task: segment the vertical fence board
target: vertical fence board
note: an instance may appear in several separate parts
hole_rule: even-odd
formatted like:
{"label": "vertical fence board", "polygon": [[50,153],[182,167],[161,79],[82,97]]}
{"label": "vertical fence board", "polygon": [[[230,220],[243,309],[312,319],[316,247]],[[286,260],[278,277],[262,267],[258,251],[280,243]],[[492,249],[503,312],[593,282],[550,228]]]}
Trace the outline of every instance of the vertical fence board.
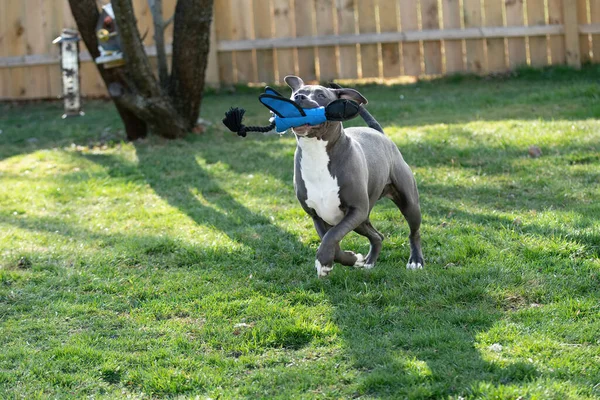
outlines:
{"label": "vertical fence board", "polygon": [[[337,77],[336,56],[336,50],[334,46],[322,46],[317,48],[318,57],[319,61],[318,65],[319,71],[316,78],[322,82],[330,81]],[[315,9],[316,7],[317,35],[331,35],[335,34],[334,19],[334,9],[333,0],[316,0]]]}
{"label": "vertical fence board", "polygon": [[[377,44],[362,44],[359,46],[361,55],[361,78],[368,78],[379,77],[379,53]],[[361,0],[357,2],[358,10],[358,29],[359,33],[377,33],[376,8],[375,0]]]}
{"label": "vertical fence board", "polygon": [[[600,24],[600,0],[590,0],[590,13],[591,18],[590,23],[595,24]],[[593,57],[592,62],[600,62],[600,34],[593,34],[592,37],[592,46]]]}
{"label": "vertical fence board", "polygon": [[[526,64],[527,60],[525,38],[508,38],[508,48],[509,64],[511,68],[514,68]],[[523,0],[505,0],[506,12],[506,20],[507,26],[524,26]]]}
{"label": "vertical fence board", "polygon": [[[477,73],[481,73],[487,70],[485,59],[484,46],[484,41],[481,39],[471,39],[465,41],[466,46],[467,66],[467,71]],[[482,22],[481,4],[480,0],[463,0],[464,14],[464,27],[482,27]]]}
{"label": "vertical fence board", "polygon": [[[214,7],[215,13],[214,18],[214,22],[216,29],[217,40],[232,40],[232,26],[230,5],[229,1],[224,1],[220,0],[215,2]],[[235,80],[234,77],[234,69],[235,69],[233,52],[219,52],[218,57],[219,74],[221,82],[227,84],[233,84]]]}
{"label": "vertical fence board", "polygon": [[[252,18],[253,14],[251,8],[251,3],[246,0],[230,0],[231,4],[231,19],[233,24],[232,29],[232,40],[254,39],[253,23]],[[236,61],[235,66],[236,70],[237,82],[244,83],[253,82],[257,80],[256,72],[254,66],[254,62],[253,51],[235,51],[235,57]]]}
{"label": "vertical fence board", "polygon": [[[50,12],[49,16],[48,27],[50,34],[49,39],[53,40],[55,38],[59,36],[64,28],[74,28],[75,26],[68,3],[63,1],[60,7],[50,7]],[[55,64],[53,65],[48,65],[49,88],[48,98],[59,98],[62,94],[62,79],[60,65]],[[58,56],[60,54],[59,45],[50,43],[49,54]],[[81,52],[87,50],[83,42],[79,42],[79,48]]]}
{"label": "vertical fence board", "polygon": [[[441,41],[437,40],[438,41],[425,41],[423,44],[425,71],[426,74],[442,74]],[[437,0],[421,0],[421,7],[422,29],[425,30],[435,29],[436,30],[440,28],[438,2]]]}
{"label": "vertical fence board", "polygon": [[[421,52],[419,43],[403,43],[403,53],[404,75],[417,76],[422,74],[421,61]],[[401,27],[402,31],[409,31],[418,30],[418,2],[414,0],[400,0],[400,13]]]}
{"label": "vertical fence board", "polygon": [[80,67],[81,81],[81,91],[82,95],[87,96],[102,96],[106,95],[106,89],[104,84],[95,64],[90,61],[81,63]]}
{"label": "vertical fence board", "polygon": [[[505,39],[502,38],[486,39],[487,55],[487,72],[504,72],[507,68],[507,63],[506,56]],[[503,6],[501,1],[488,0],[484,2],[485,21],[485,25],[489,27],[499,27],[504,26],[503,15]]]}
{"label": "vertical fence board", "polygon": [[[2,12],[6,12],[8,19],[8,29],[5,38],[7,44],[8,56],[24,55],[27,54],[26,43],[26,22],[24,17],[26,14],[26,3],[12,0]],[[15,67],[17,68],[9,68],[10,80],[10,96],[14,98],[25,98],[28,96],[25,83],[24,68]]]}
{"label": "vertical fence board", "polygon": [[[315,25],[314,0],[295,0],[296,36],[300,37],[314,36],[316,32],[314,31]],[[315,57],[315,48],[298,48],[298,73],[306,81],[316,80]]]}
{"label": "vertical fence board", "polygon": [[[554,65],[566,63],[565,52],[565,40],[564,35],[554,35],[550,37],[550,47],[551,63]],[[560,25],[564,23],[562,0],[548,0],[548,22],[552,25],[556,24]]]}
{"label": "vertical fence board", "polygon": [[[173,16],[175,11],[177,0],[163,0],[163,19],[166,20]],[[173,22],[164,30],[165,43],[172,43],[173,33]]]}
{"label": "vertical fence board", "polygon": [[148,2],[147,0],[132,0],[133,5],[135,14],[137,20],[137,24],[138,30],[142,38],[144,38],[143,42],[146,46],[154,44],[154,31],[153,22]]}
{"label": "vertical fence board", "polygon": [[[448,73],[460,72],[464,70],[463,57],[463,40],[445,40],[443,44],[444,45],[445,67],[445,72]],[[460,4],[458,0],[442,0],[443,29],[460,29],[461,25]]]}
{"label": "vertical fence board", "polygon": [[[272,37],[271,12],[271,7],[270,0],[252,0],[254,23],[254,36],[258,39],[266,39]],[[275,76],[274,51],[269,49],[270,50],[257,50],[256,53],[258,79],[260,82],[271,83],[275,82]]]}
{"label": "vertical fence board", "polygon": [[[582,54],[585,60],[589,51],[588,35],[579,35],[579,24],[587,21],[586,1],[563,0],[562,5],[562,9],[564,24],[565,60],[568,65],[577,67],[581,66]],[[577,9],[583,4],[583,11]]]}
{"label": "vertical fence board", "polygon": [[[530,60],[531,66],[537,67],[546,66],[548,63],[548,45],[546,37],[528,37],[529,46]],[[546,20],[544,6],[544,0],[527,0],[527,16],[528,20],[527,22],[529,26],[546,25]]]}
{"label": "vertical fence board", "polygon": [[[9,23],[8,14],[5,9],[7,5],[3,3],[3,12],[0,13],[0,37],[2,38],[0,41],[0,57],[7,57],[11,54],[8,53],[8,47]],[[11,90],[10,74],[10,70],[7,68],[0,68],[0,98],[9,98]]]}
{"label": "vertical fence board", "polygon": [[[563,5],[569,13],[568,15],[572,15],[572,10],[575,9],[577,20],[573,21],[565,15],[565,24],[569,24],[571,26],[576,23],[581,24],[589,24],[590,22],[588,18],[587,11],[588,0],[563,0]],[[578,39],[579,43],[579,50],[580,62],[583,63],[589,62],[591,59],[590,53],[592,49],[589,40],[591,35],[581,34]],[[574,53],[567,48],[567,61],[569,61],[569,55]],[[573,2],[577,2],[575,6],[573,6]],[[565,29],[569,29],[566,26]],[[572,59],[576,57],[571,57]]]}
{"label": "vertical fence board", "polygon": [[[216,46],[216,28],[214,22],[210,25],[210,39],[209,37],[210,45],[208,55],[206,70],[205,74],[206,84],[212,87],[216,87],[219,85],[219,81],[218,60],[217,61],[218,54]],[[167,56],[169,66],[172,65],[172,56]]]}
{"label": "vertical fence board", "polygon": [[[383,78],[394,77],[401,75],[400,51],[401,47],[399,43],[386,43],[381,45],[382,65]],[[397,4],[395,1],[379,0],[379,10],[380,32],[396,32],[399,30],[398,23]]]}
{"label": "vertical fence board", "polygon": [[62,16],[61,20],[62,24],[60,27],[61,29],[64,28],[76,29],[76,24],[69,5],[67,1],[64,1],[62,7]]}
{"label": "vertical fence board", "polygon": [[[355,14],[356,0],[334,0],[337,24],[337,33],[342,34],[355,34],[357,29],[356,25]],[[338,47],[337,53],[339,58],[337,60],[339,74],[338,77],[345,79],[354,79],[359,77],[358,70],[358,45],[345,45]]]}
{"label": "vertical fence board", "polygon": [[[49,37],[50,33],[46,31],[48,27],[49,7],[50,3],[39,0],[26,0],[27,11],[24,17],[25,21],[26,50],[28,55],[48,54],[50,50],[48,41],[39,39]],[[48,68],[43,65],[41,66],[33,66],[25,69],[25,85],[28,98],[45,98],[49,96],[49,81]]]}
{"label": "vertical fence board", "polygon": [[[292,37],[294,36],[293,27],[294,20],[293,15],[293,8],[290,7],[290,0],[273,0],[273,14],[274,36],[279,38]],[[276,75],[276,79],[280,84],[286,75],[295,74],[295,65],[296,65],[294,53],[293,49],[276,49],[275,51],[277,68]]]}

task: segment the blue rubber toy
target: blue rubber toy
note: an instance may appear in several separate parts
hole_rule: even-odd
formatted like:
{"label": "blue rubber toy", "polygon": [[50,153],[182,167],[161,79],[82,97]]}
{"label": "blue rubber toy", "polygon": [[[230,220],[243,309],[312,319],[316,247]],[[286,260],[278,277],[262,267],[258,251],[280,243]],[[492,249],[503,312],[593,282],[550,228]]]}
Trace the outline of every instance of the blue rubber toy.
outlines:
{"label": "blue rubber toy", "polygon": [[245,137],[247,132],[251,131],[262,132],[267,132],[275,128],[277,132],[282,133],[291,128],[306,125],[318,125],[327,121],[344,121],[355,117],[359,112],[360,108],[359,104],[351,100],[345,99],[339,99],[332,102],[325,107],[311,108],[310,109],[302,108],[292,100],[284,97],[272,88],[266,87],[265,93],[259,95],[259,101],[268,108],[272,112],[274,116],[271,120],[271,125],[262,127],[256,126],[246,126],[241,123],[245,110],[237,108],[231,108],[225,115],[223,122],[232,132],[236,132],[240,136]]}
{"label": "blue rubber toy", "polygon": [[273,112],[274,116],[275,128],[278,133],[282,133],[291,128],[306,125],[317,125],[327,121],[325,107],[306,109],[301,108],[298,104],[291,100],[283,97],[278,92],[267,86],[265,93],[259,96],[259,101]]}

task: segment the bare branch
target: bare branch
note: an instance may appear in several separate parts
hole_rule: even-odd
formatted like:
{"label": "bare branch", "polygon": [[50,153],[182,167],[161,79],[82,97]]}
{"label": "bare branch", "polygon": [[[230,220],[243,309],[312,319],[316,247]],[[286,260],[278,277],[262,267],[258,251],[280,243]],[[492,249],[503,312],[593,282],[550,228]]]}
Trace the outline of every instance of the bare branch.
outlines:
{"label": "bare branch", "polygon": [[163,22],[162,5],[162,0],[148,0],[149,7],[153,18],[154,32],[154,39],[157,51],[157,55],[159,78],[162,87],[167,87],[169,77],[168,74],[168,65],[165,47],[164,36],[164,30],[167,23]]}
{"label": "bare branch", "polygon": [[113,0],[112,3],[121,40],[122,49],[126,63],[125,67],[130,74],[129,74],[137,90],[145,97],[155,97],[160,96],[160,90],[154,76],[148,59],[145,52],[138,30],[131,0]]}
{"label": "bare branch", "polygon": [[141,37],[141,41],[144,42],[144,41],[147,36],[149,32],[149,28],[147,28],[144,33]]}

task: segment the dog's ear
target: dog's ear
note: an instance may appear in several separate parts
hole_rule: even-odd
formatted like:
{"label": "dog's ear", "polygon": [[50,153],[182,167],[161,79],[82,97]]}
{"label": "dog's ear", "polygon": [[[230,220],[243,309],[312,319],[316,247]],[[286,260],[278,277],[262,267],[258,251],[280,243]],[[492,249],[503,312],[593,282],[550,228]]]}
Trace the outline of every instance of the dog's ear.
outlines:
{"label": "dog's ear", "polygon": [[342,88],[340,89],[332,89],[336,94],[339,99],[347,99],[352,100],[362,105],[366,105],[368,102],[366,98],[361,94],[357,90],[348,88]]}
{"label": "dog's ear", "polygon": [[300,87],[304,86],[304,83],[302,79],[296,76],[292,75],[289,75],[284,78],[284,80],[288,85],[294,92],[297,91]]}

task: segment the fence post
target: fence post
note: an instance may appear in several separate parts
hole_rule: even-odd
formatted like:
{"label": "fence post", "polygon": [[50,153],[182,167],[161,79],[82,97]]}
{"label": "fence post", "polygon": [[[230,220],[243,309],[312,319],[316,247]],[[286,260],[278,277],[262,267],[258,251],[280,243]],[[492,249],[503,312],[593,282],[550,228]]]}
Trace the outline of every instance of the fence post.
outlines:
{"label": "fence post", "polygon": [[581,67],[581,63],[579,39],[579,29],[576,0],[563,0],[564,30],[566,57],[567,64],[578,69]]}

